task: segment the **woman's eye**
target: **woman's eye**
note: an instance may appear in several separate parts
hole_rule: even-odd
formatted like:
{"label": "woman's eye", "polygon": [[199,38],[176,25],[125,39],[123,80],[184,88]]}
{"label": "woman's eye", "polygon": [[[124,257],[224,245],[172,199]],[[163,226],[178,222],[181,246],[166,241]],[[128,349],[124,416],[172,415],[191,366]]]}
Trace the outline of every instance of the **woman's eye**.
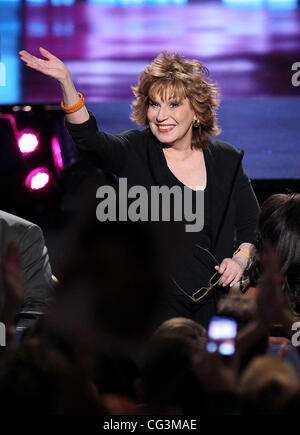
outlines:
{"label": "woman's eye", "polygon": [[169,104],[171,105],[169,106],[173,107],[177,107],[180,105],[176,102],[173,102]]}
{"label": "woman's eye", "polygon": [[153,107],[157,107],[158,104],[156,102],[149,100],[149,105]]}

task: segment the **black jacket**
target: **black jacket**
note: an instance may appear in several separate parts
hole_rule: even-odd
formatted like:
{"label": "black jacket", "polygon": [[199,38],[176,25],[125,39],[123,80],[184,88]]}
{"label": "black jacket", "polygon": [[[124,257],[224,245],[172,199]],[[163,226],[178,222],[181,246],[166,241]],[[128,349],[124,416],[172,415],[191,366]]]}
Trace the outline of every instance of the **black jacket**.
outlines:
{"label": "black jacket", "polygon": [[[255,234],[256,218],[259,208],[258,203],[249,180],[242,166],[242,160],[244,152],[223,141],[217,140],[212,140],[209,149],[204,150],[207,174],[212,180],[211,205],[212,244],[214,253],[218,260],[232,256],[234,249],[244,242],[255,243]],[[98,130],[97,122],[93,114],[89,111],[90,119],[83,124],[72,124],[66,121],[66,126],[78,149],[93,161],[96,166],[104,170],[109,171],[118,176],[127,178],[128,188],[135,185],[141,185],[149,189],[154,185],[170,185],[169,170],[162,149],[162,145],[152,134],[149,128],[142,130],[131,130],[118,135],[112,135]]]}

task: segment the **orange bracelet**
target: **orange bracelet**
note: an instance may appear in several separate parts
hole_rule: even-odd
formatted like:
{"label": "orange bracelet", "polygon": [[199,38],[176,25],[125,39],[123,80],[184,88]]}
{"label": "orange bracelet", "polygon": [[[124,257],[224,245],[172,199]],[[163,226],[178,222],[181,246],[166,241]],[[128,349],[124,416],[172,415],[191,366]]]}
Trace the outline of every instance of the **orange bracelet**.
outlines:
{"label": "orange bracelet", "polygon": [[251,256],[250,253],[245,250],[239,248],[234,252],[233,256],[239,253],[239,252],[243,254],[249,258],[250,260]]}
{"label": "orange bracelet", "polygon": [[79,100],[77,103],[71,106],[66,106],[64,105],[64,101],[62,100],[60,104],[62,109],[68,114],[74,113],[75,112],[79,110],[84,106],[85,102],[85,100],[83,96],[80,92],[78,92]]}

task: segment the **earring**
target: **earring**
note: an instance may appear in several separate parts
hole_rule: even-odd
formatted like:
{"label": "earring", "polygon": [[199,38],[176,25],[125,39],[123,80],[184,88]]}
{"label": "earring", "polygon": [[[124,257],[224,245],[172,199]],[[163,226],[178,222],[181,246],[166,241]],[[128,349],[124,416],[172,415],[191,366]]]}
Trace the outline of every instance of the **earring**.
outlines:
{"label": "earring", "polygon": [[193,127],[198,128],[199,127],[201,123],[200,120],[196,119],[194,119],[193,122]]}

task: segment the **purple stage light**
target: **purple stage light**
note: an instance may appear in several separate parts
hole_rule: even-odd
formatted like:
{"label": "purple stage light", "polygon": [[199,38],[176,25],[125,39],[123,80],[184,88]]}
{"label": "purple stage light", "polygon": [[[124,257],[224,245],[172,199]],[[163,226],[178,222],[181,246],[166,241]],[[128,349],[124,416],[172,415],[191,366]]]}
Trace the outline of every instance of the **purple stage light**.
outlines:
{"label": "purple stage light", "polygon": [[32,191],[37,190],[43,189],[44,188],[49,184],[50,180],[50,173],[48,169],[44,167],[38,167],[29,173],[27,177],[26,176],[25,184],[28,189]]}

